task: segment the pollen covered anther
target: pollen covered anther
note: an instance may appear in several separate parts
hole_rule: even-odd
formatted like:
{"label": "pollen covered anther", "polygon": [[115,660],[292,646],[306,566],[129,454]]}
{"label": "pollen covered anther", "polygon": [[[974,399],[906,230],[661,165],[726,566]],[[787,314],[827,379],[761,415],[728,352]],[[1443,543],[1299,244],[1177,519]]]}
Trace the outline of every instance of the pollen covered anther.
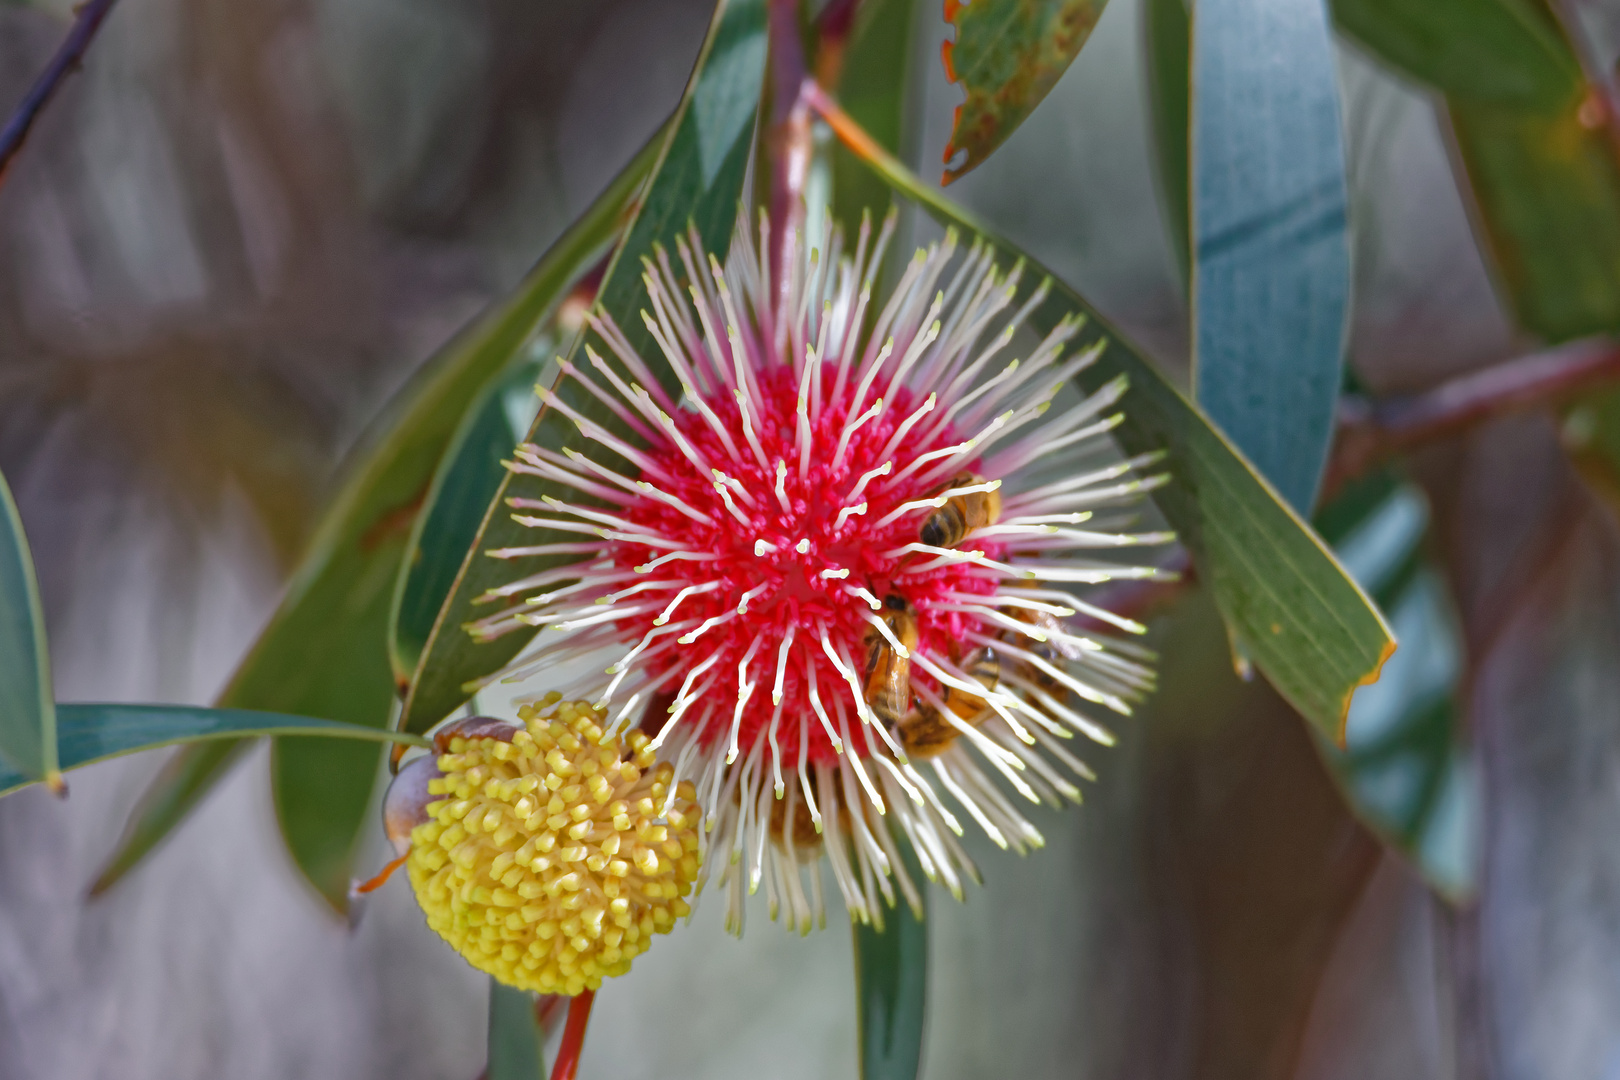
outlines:
{"label": "pollen covered anther", "polygon": [[437,759],[438,776],[428,781],[427,819],[412,829],[408,873],[429,925],[475,967],[514,987],[542,993],[577,994],[629,969],[634,957],[690,910],[686,900],[699,871],[698,811],[690,782],[672,787],[674,767],[657,763],[647,736],[637,730],[621,740],[604,731],[605,713],[589,704],[552,695],[522,710],[525,727],[451,734]]}

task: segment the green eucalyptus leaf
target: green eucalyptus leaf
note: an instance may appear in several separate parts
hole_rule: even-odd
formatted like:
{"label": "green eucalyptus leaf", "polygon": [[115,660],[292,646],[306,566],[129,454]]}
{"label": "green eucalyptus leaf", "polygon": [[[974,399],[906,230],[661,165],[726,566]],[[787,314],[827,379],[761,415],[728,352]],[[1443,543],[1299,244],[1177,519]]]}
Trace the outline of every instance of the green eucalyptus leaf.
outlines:
{"label": "green eucalyptus leaf", "polygon": [[[920,1071],[926,1012],[928,969],[927,888],[921,889],[922,910],[915,911],[906,903],[899,904],[880,925],[857,923],[853,928],[857,993],[856,998],[860,1075],[863,1080],[915,1080]],[[909,845],[902,842],[900,847],[913,880],[923,880]]]}
{"label": "green eucalyptus leaf", "polygon": [[1451,125],[1485,247],[1495,267],[1497,279],[1522,328],[1552,344],[1588,334],[1620,331],[1620,165],[1603,131],[1583,124],[1577,102],[1548,114],[1452,98],[1449,102]]}
{"label": "green eucalyptus leaf", "polygon": [[489,1010],[487,1036],[487,1066],[484,1080],[544,1080],[544,1048],[545,1034],[536,1012],[534,996],[530,993],[507,986],[492,978],[489,982]]}
{"label": "green eucalyptus leaf", "polygon": [[1359,689],[1351,703],[1343,749],[1318,738],[1320,749],[1357,816],[1408,859],[1439,894],[1456,902],[1475,893],[1483,825],[1480,780],[1461,727],[1458,693],[1463,667],[1463,646],[1459,622],[1443,575],[1427,560],[1424,549],[1429,520],[1429,506],[1420,488],[1386,470],[1357,480],[1317,515],[1316,523],[1341,560],[1386,613],[1403,643],[1376,684]]}
{"label": "green eucalyptus leaf", "polygon": [[1579,94],[1583,81],[1580,67],[1544,6],[1533,0],[1331,0],[1337,26],[1390,66],[1435,89],[1474,101],[1534,109],[1559,109]]}
{"label": "green eucalyptus leaf", "polygon": [[1192,62],[1193,378],[1198,404],[1295,509],[1306,515],[1314,503],[1332,436],[1350,308],[1351,285],[1345,164],[1336,67],[1324,0],[1199,0],[1195,9]]}
{"label": "green eucalyptus leaf", "polygon": [[[162,704],[58,704],[57,708],[59,743],[62,769],[70,769],[135,752],[182,743],[271,735],[296,735],[365,743],[400,742],[427,746],[426,739],[365,725],[255,710]],[[8,766],[0,766],[0,796],[37,781]]]}
{"label": "green eucalyptus leaf", "polygon": [[[763,0],[724,0],[719,4],[690,82],[659,155],[639,209],[603,279],[596,306],[615,320],[632,347],[654,364],[653,373],[679,396],[679,388],[639,317],[646,302],[641,260],[693,227],[707,250],[723,250],[731,235],[743,190],[765,63],[765,5]],[[507,511],[507,498],[539,499],[553,488],[531,476],[507,476],[486,509],[474,540],[465,550],[454,588],[437,616],[408,691],[402,725],[407,730],[424,731],[466,700],[474,688],[510,661],[534,634],[532,630],[514,631],[487,643],[471,637],[463,626],[492,609],[480,600],[494,587],[541,571],[559,560],[555,555],[499,560],[486,557],[486,550],[579,539],[516,524]],[[542,409],[526,440],[546,448],[575,447],[592,456],[600,452],[594,443],[584,444],[574,424],[556,409]],[[572,408],[612,430],[623,430],[619,418],[570,379],[558,382],[556,392]]]}
{"label": "green eucalyptus leaf", "polygon": [[[326,515],[278,610],[220,699],[222,706],[271,709],[385,727],[396,692],[387,643],[396,578],[431,478],[470,403],[511,361],[582,270],[611,241],[653,158],[645,150],[630,163],[507,298],[483,313],[426,363],[385,408],[347,470],[349,477]],[[335,909],[345,910],[355,839],[364,822],[380,751],[374,746],[291,739],[278,741],[271,766],[278,817],[297,865]],[[146,793],[97,886],[108,888],[158,844],[210,790],[235,756],[219,746],[189,747]]]}
{"label": "green eucalyptus leaf", "polygon": [[966,99],[957,109],[949,142],[945,148],[945,184],[973,169],[1003,143],[1052,89],[1085,44],[1107,4],[1104,0],[946,0],[945,19],[955,25],[955,41],[945,43],[943,53],[947,78],[963,87]]}
{"label": "green eucalyptus leaf", "polygon": [[[1192,555],[1203,583],[1210,588],[1232,633],[1281,695],[1329,738],[1339,741],[1353,690],[1374,680],[1396,644],[1380,613],[1316,535],[1228,441],[1185,398],[1069,288],[1057,282],[1045,302],[1030,314],[1030,325],[1041,333],[1079,312],[1087,320],[1073,347],[1108,343],[1098,359],[1076,378],[1088,393],[1123,375],[1130,384],[1115,437],[1130,455],[1168,449],[1170,481],[1154,498]],[[896,188],[943,221],[973,231],[994,245],[1008,263],[1021,259],[1039,281],[1045,270],[846,124],[834,126]]]}
{"label": "green eucalyptus leaf", "polygon": [[1189,288],[1191,255],[1189,111],[1190,103],[1190,44],[1191,24],[1185,0],[1144,0],[1142,9],[1158,192],[1171,245],[1176,258],[1184,291]]}
{"label": "green eucalyptus leaf", "polygon": [[0,475],[0,768],[7,767],[32,780],[42,780],[60,786],[57,724],[44,619],[32,557],[18,510],[4,477]]}
{"label": "green eucalyptus leaf", "polygon": [[396,671],[414,671],[446,597],[454,586],[465,554],[476,537],[483,513],[500,488],[513,447],[524,439],[540,407],[534,389],[556,344],[554,336],[542,332],[529,349],[487,387],[471,407],[438,468],[428,497],[413,534],[409,557],[402,563],[393,602],[390,647]]}
{"label": "green eucalyptus leaf", "polygon": [[[886,149],[904,158],[902,143],[913,76],[911,40],[917,0],[867,0],[859,5],[857,21],[844,57],[835,93],[844,108]],[[832,211],[849,235],[854,235],[864,210],[876,221],[881,220],[891,201],[890,189],[839,144],[832,145]]]}

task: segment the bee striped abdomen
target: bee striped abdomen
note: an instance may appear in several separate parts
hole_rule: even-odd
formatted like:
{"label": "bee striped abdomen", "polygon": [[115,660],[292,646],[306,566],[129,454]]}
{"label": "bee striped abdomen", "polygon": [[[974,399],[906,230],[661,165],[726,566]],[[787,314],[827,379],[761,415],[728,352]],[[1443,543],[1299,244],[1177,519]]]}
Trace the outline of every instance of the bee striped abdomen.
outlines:
{"label": "bee striped abdomen", "polygon": [[[1001,500],[997,490],[971,492],[952,496],[925,520],[918,533],[922,543],[936,547],[955,547],[971,531],[994,523],[1000,516]],[[985,483],[983,478],[971,473],[964,472],[956,475],[943,490],[972,486]]]}
{"label": "bee striped abdomen", "polygon": [[[911,699],[910,673],[911,665],[909,656],[902,656],[884,635],[874,628],[866,636],[867,654],[864,695],[874,714],[885,723],[896,723],[910,711]],[[885,598],[882,621],[893,637],[909,652],[918,646],[918,629],[915,614],[908,602],[901,596],[891,594]]]}

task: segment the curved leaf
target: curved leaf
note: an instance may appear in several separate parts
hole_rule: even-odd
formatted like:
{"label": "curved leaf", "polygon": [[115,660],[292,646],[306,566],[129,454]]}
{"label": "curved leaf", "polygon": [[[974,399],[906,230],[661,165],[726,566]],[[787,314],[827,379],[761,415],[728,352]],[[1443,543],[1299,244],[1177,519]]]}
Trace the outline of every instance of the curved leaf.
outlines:
{"label": "curved leaf", "polygon": [[[902,902],[882,926],[857,923],[853,927],[857,992],[857,1017],[860,1075],[863,1080],[915,1080],[920,1071],[925,1020],[928,971],[927,888],[919,892],[924,907],[918,912]],[[922,875],[907,845],[900,846],[910,873],[919,881]]]}
{"label": "curved leaf", "polygon": [[1191,255],[1190,189],[1189,178],[1190,37],[1191,23],[1185,0],[1143,0],[1145,49],[1159,197],[1184,291],[1189,288]]}
{"label": "curved leaf", "polygon": [[491,977],[487,1037],[487,1065],[484,1080],[544,1080],[544,1049],[545,1033],[538,1019],[535,1000],[532,994],[506,986]]}
{"label": "curved leaf", "polygon": [[[845,53],[837,86],[837,97],[855,119],[886,148],[905,157],[902,145],[914,72],[911,43],[917,0],[866,0],[859,4],[856,23]],[[835,142],[831,148],[832,211],[850,236],[858,227],[863,211],[869,211],[874,221],[881,220],[891,200],[890,189]]]}
{"label": "curved leaf", "polygon": [[503,463],[526,435],[540,405],[533,389],[556,343],[550,334],[542,333],[531,348],[485,389],[469,411],[441,461],[415,529],[397,580],[390,619],[390,653],[396,672],[414,670],[431,635],[438,613],[454,584],[467,550],[474,541],[483,515],[507,474]]}
{"label": "curved leaf", "polygon": [[45,780],[54,788],[61,789],[55,710],[44,619],[32,558],[18,511],[5,478],[0,474],[0,768],[9,767],[32,780]]}
{"label": "curved leaf", "polygon": [[1558,109],[1580,93],[1583,82],[1580,67],[1543,6],[1530,0],[1332,0],[1333,15],[1339,27],[1384,61],[1413,78],[1439,90],[1478,101],[1537,109]]}
{"label": "curved leaf", "polygon": [[1310,512],[1331,441],[1349,315],[1350,275],[1345,165],[1335,60],[1323,0],[1200,0],[1195,7],[1192,61],[1192,182],[1194,383],[1198,404],[1297,511]]}
{"label": "curved leaf", "polygon": [[1107,0],[945,0],[944,19],[956,27],[955,42],[944,42],[944,75],[968,94],[957,107],[949,141],[944,144],[944,174],[939,183],[949,183],[990,157],[1059,82],[1103,15]]}
{"label": "curved leaf", "polygon": [[[612,237],[652,162],[651,149],[643,150],[550,249],[512,294],[474,320],[420,369],[375,422],[278,609],[221,698],[223,706],[274,709],[384,727],[396,693],[386,645],[396,573],[430,479],[471,400],[506,366],[578,274]],[[277,808],[294,860],[333,906],[345,910],[353,842],[364,817],[377,766],[377,748],[322,742],[277,741],[272,767]],[[143,797],[97,887],[107,888],[144,856],[207,794],[234,756],[215,746],[188,748]]]}
{"label": "curved leaf", "polygon": [[941,183],[948,183],[971,170],[998,148],[1050,91],[1084,45],[1106,6],[1106,0],[946,0],[945,19],[956,26],[955,41],[944,43],[943,56],[947,78],[961,85],[967,97],[957,109],[944,157],[946,168]]}
{"label": "curved leaf", "polygon": [[1354,483],[1317,515],[1316,524],[1346,566],[1379,603],[1401,636],[1402,647],[1387,664],[1379,683],[1360,689],[1351,703],[1343,749],[1318,739],[1319,747],[1355,814],[1407,858],[1438,893],[1456,902],[1470,897],[1476,888],[1483,815],[1478,774],[1464,735],[1457,698],[1464,660],[1461,631],[1444,577],[1426,560],[1425,543],[1431,513],[1421,489],[1383,470]]}
{"label": "curved leaf", "polygon": [[[631,344],[645,357],[659,356],[637,313],[646,305],[641,260],[653,253],[655,244],[669,245],[691,225],[712,251],[729,239],[744,184],[765,63],[765,6],[763,0],[722,0],[636,217],[606,273],[598,297],[598,307],[613,317]],[[552,490],[536,478],[507,476],[487,509],[474,540],[465,553],[455,587],[438,616],[408,692],[401,727],[422,732],[468,698],[472,688],[513,659],[535,631],[515,631],[486,644],[474,640],[463,628],[468,621],[492,611],[478,602],[494,586],[544,570],[549,561],[535,557],[496,561],[483,555],[489,549],[547,542],[548,534],[512,522],[505,505],[507,497],[539,498]],[[527,440],[553,449],[578,438],[574,425],[554,410],[543,409]],[[573,408],[614,430],[623,421],[569,380],[558,385],[558,392]],[[654,372],[679,394],[671,372],[655,367]],[[598,452],[592,444],[580,448],[591,455]]]}
{"label": "curved leaf", "polygon": [[[1202,581],[1210,587],[1228,625],[1272,683],[1293,707],[1332,739],[1339,741],[1353,690],[1374,680],[1396,645],[1380,613],[1313,532],[1227,440],[1075,292],[1057,282],[1046,301],[1030,315],[1030,325],[1041,333],[1076,311],[1086,316],[1085,327],[1074,341],[1077,349],[1105,340],[1110,346],[1076,379],[1089,393],[1123,374],[1129,381],[1123,421],[1114,434],[1129,454],[1169,449],[1171,480],[1154,498],[1193,556]],[[895,187],[941,220],[977,232],[1010,262],[1022,259],[1037,281],[1045,272],[1038,264],[916,176],[870,140],[822,96],[816,102],[840,136]]]}
{"label": "curved leaf", "polygon": [[1519,325],[1547,342],[1557,343],[1589,334],[1620,331],[1620,166],[1604,132],[1583,125],[1578,101],[1550,115],[1454,98],[1448,102],[1452,131],[1486,249]]}
{"label": "curved leaf", "polygon": [[[70,769],[135,752],[180,743],[270,735],[293,735],[356,740],[369,743],[400,742],[428,746],[423,738],[364,725],[263,711],[163,704],[58,704],[57,708],[61,768]],[[0,766],[0,796],[33,783],[37,780],[7,766]]]}

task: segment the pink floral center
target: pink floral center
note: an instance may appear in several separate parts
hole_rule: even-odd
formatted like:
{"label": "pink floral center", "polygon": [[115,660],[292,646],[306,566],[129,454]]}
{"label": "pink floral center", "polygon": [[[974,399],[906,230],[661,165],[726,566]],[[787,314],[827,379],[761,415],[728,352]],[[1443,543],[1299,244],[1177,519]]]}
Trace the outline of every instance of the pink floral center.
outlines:
{"label": "pink floral center", "polygon": [[[835,758],[829,725],[849,749],[866,757],[872,744],[853,703],[867,681],[868,641],[877,637],[870,619],[884,612],[875,606],[902,597],[916,616],[918,653],[955,660],[965,650],[964,635],[983,628],[979,619],[950,609],[953,595],[979,597],[995,592],[995,578],[982,567],[903,548],[916,543],[932,508],[906,505],[936,498],[945,485],[927,469],[906,469],[921,456],[961,443],[962,433],[927,414],[906,425],[926,405],[898,386],[871,418],[850,429],[851,409],[870,410],[832,370],[824,370],[806,455],[797,436],[799,382],[787,367],[760,372],[755,436],[766,463],[762,466],[736,401],[716,396],[705,400],[733,441],[728,448],[712,425],[688,410],[673,419],[699,460],[725,463],[731,474],[704,473],[684,449],[666,438],[646,452],[655,465],[639,477],[670,499],[644,495],[624,505],[622,518],[671,545],[611,539],[607,553],[617,568],[643,577],[632,615],[614,624],[625,640],[641,640],[661,626],[668,641],[648,650],[646,665],[664,703],[679,711],[682,699],[700,700],[680,721],[700,724],[704,746],[733,737],[745,755],[778,715],[777,736],[784,765],[796,766],[803,745],[814,763]],[[670,711],[654,706],[644,722],[654,734],[669,721]],[[992,560],[1003,556],[1001,544],[976,538],[970,546]],[[913,665],[910,678],[932,688],[938,682]]]}

